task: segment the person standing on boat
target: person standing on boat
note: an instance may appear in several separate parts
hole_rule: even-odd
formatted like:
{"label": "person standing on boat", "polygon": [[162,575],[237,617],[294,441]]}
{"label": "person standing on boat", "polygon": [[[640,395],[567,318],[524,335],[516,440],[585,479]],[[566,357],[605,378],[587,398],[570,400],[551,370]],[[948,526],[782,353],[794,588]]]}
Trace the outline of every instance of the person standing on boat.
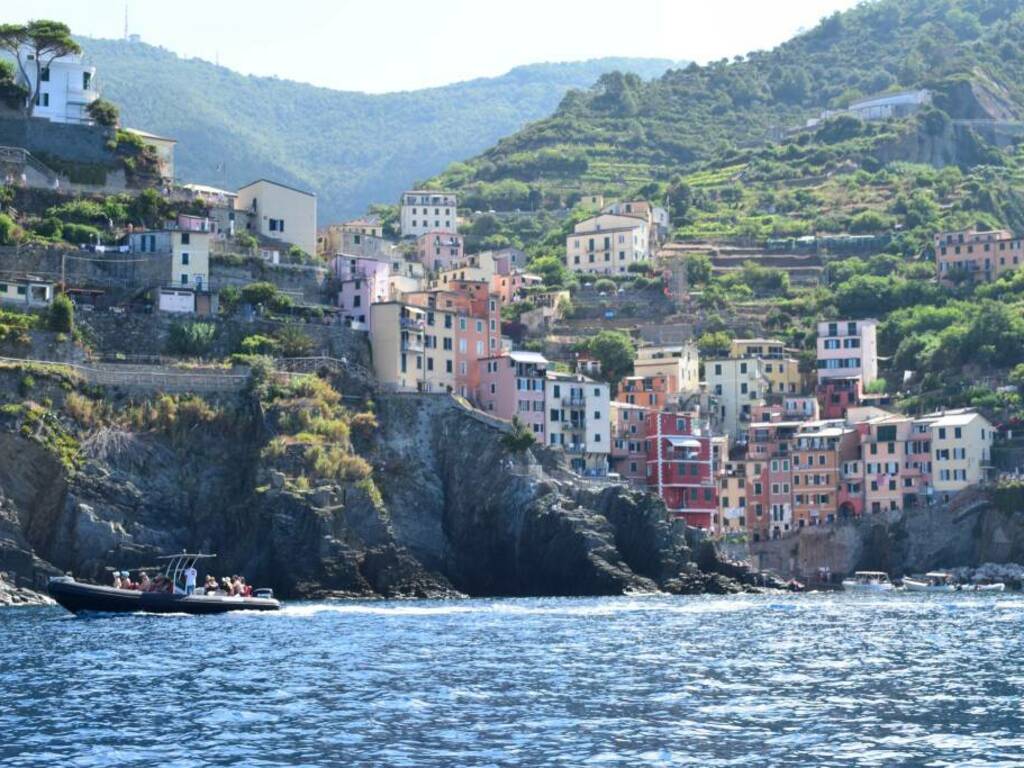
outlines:
{"label": "person standing on boat", "polygon": [[195,592],[197,576],[197,571],[192,563],[189,567],[184,570],[185,582],[185,589],[186,595],[191,595]]}

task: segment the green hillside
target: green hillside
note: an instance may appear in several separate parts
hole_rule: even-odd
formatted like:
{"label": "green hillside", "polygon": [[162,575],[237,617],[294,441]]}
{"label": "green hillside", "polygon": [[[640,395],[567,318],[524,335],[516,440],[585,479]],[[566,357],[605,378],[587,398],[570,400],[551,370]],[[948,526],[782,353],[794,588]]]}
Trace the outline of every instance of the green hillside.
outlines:
{"label": "green hillside", "polygon": [[[793,159],[783,152],[797,152],[804,174],[830,173],[847,161],[872,173],[895,160],[967,167],[989,160],[984,139],[948,127],[944,121],[984,118],[1018,119],[1024,103],[1024,17],[1020,0],[879,0],[822,20],[815,28],[770,51],[674,70],[651,82],[618,73],[605,74],[593,88],[568,92],[554,115],[530,125],[468,162],[452,164],[440,182],[464,191],[466,198],[478,207],[541,201],[553,207],[570,203],[580,191],[620,194],[652,181],[667,181],[677,174],[706,170],[720,181],[738,181],[748,162],[766,157],[757,149],[772,141],[783,150],[782,165]],[[840,108],[863,96],[907,88],[930,88],[938,114],[922,133],[916,125],[886,125],[882,137],[873,129],[843,128],[837,136],[793,133],[824,109]],[[933,151],[923,151],[916,137],[943,134],[944,142],[933,142]],[[856,146],[835,147],[846,136],[862,139]],[[832,147],[815,158],[813,149]]]}
{"label": "green hillside", "polygon": [[246,76],[198,59],[184,59],[166,50],[141,43],[81,38],[88,58],[96,65],[104,97],[120,105],[123,123],[178,139],[177,167],[179,179],[222,186],[240,185],[263,175],[318,192],[322,222],[362,212],[370,201],[393,200],[412,179],[432,175],[456,159],[483,149],[526,123],[550,113],[569,89],[587,86],[610,70],[626,69],[648,79],[662,74],[673,62],[653,59],[609,59],[518,67],[499,77],[478,79],[437,88],[377,95],[338,91],[274,78]]}

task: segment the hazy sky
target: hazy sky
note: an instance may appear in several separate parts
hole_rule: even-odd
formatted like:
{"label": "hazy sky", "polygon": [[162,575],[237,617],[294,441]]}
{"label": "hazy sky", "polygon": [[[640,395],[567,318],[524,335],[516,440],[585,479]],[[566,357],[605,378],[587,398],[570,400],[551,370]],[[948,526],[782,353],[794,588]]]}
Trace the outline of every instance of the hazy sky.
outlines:
{"label": "hazy sky", "polygon": [[[567,61],[609,56],[643,56],[708,61],[774,46],[803,27],[811,27],[825,14],[856,5],[856,0],[571,0],[517,0],[498,3],[483,0],[223,0],[128,0],[128,29],[149,43],[162,46],[183,56],[204,58],[247,74],[272,75],[334,88],[378,92],[417,88],[500,74],[517,65],[542,61]],[[24,21],[32,17],[65,20],[74,32],[95,37],[123,36],[126,0],[0,0],[0,21]]]}

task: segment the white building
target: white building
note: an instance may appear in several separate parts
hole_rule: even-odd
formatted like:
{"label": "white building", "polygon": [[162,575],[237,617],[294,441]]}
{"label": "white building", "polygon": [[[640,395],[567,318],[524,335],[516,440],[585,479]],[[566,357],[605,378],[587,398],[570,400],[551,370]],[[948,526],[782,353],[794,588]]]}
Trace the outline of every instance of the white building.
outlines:
{"label": "white building", "polygon": [[649,255],[649,229],[646,219],[628,215],[602,214],[575,225],[574,232],[566,238],[566,266],[573,272],[595,274],[626,274],[630,264],[645,261]]}
{"label": "white building", "polygon": [[764,369],[764,362],[758,358],[744,359],[727,358],[705,361],[705,376],[708,392],[716,401],[715,414],[721,426],[721,431],[735,438],[743,434],[751,421],[754,406],[764,406],[766,394],[770,391],[770,383]]}
{"label": "white building", "polygon": [[246,212],[248,230],[262,237],[297,246],[310,255],[317,253],[317,202],[315,194],[265,179],[259,179],[238,189],[236,204],[239,211]]}
{"label": "white building", "polygon": [[[53,59],[40,73],[41,86],[37,95],[33,116],[60,123],[83,123],[90,124],[94,122],[87,112],[88,106],[100,96],[96,86],[96,68],[85,63],[81,55],[71,54]],[[3,58],[14,65],[16,82],[34,93],[36,85],[36,62],[28,57],[32,55],[27,48],[22,48],[19,55],[27,77],[23,76],[12,55],[3,53]]]}
{"label": "white building", "polygon": [[454,193],[426,190],[412,190],[403,193],[401,200],[400,215],[400,231],[402,237],[416,237],[433,232],[457,234],[457,197]]}
{"label": "white building", "polygon": [[818,322],[817,331],[817,371],[819,384],[828,379],[837,378],[853,378],[860,377],[865,387],[877,378],[878,372],[877,349],[877,320],[871,319],[863,320],[843,320]]}
{"label": "white building", "polygon": [[568,454],[572,466],[577,472],[603,475],[607,472],[608,458],[611,448],[610,390],[607,383],[597,382],[583,375],[561,373],[549,371],[545,381],[545,429],[548,445],[560,448]]}

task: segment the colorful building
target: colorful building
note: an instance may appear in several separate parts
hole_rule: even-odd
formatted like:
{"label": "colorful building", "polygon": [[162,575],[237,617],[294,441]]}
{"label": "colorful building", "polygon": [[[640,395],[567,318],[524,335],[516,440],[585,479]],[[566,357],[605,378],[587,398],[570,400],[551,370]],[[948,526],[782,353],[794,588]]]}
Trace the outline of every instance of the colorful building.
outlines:
{"label": "colorful building", "polygon": [[567,268],[577,273],[602,274],[627,274],[629,265],[647,260],[649,256],[649,230],[647,222],[642,218],[609,214],[602,214],[575,225],[574,232],[566,238],[566,252],[565,261]]}
{"label": "colorful building", "polygon": [[971,229],[962,231],[938,233],[935,238],[935,251],[938,279],[945,284],[952,284],[959,281],[974,282],[990,282],[1005,273],[1019,268],[1024,262],[1024,241],[1007,230],[979,231]]}
{"label": "colorful building", "polygon": [[746,432],[748,426],[752,421],[753,408],[764,405],[769,385],[764,369],[764,362],[757,358],[742,359],[724,358],[705,362],[705,376],[708,394],[715,399],[714,415],[723,433],[735,438]]}
{"label": "colorful building", "polygon": [[417,259],[428,269],[435,271],[449,271],[464,261],[464,240],[462,236],[454,233],[432,231],[418,236],[416,240],[416,249]]}
{"label": "colorful building", "polygon": [[569,457],[570,464],[575,471],[586,474],[603,475],[607,473],[611,445],[610,432],[610,401],[608,384],[595,381],[579,374],[571,374],[548,371],[545,382],[546,420],[545,428],[548,446],[561,448]]}
{"label": "colorful building", "polygon": [[411,190],[402,194],[400,209],[400,231],[402,237],[417,237],[433,232],[456,234],[458,230],[457,213],[457,197],[454,193],[431,190]]}
{"label": "colorful building", "polygon": [[693,413],[650,412],[647,417],[647,483],[650,490],[663,499],[670,514],[696,527],[711,529],[718,509],[717,487],[711,436],[707,427]]}
{"label": "colorful building", "polygon": [[547,443],[545,436],[546,411],[545,402],[545,385],[548,362],[540,353],[525,351],[513,351],[503,355],[483,358],[479,361],[480,371],[480,382],[477,398],[481,409],[499,418],[510,420],[517,418],[530,428],[541,443]]}
{"label": "colorful building", "polygon": [[259,179],[239,188],[235,202],[238,212],[245,215],[246,228],[251,232],[265,238],[278,241],[286,245],[295,245],[307,254],[314,255],[317,251],[317,200],[315,194],[266,179]]}
{"label": "colorful building", "polygon": [[877,350],[877,320],[871,319],[857,320],[825,321],[817,323],[817,368],[819,384],[833,378],[847,378],[860,377],[865,387],[877,378],[878,373]]}
{"label": "colorful building", "polygon": [[643,346],[638,349],[634,365],[634,375],[643,377],[664,376],[667,382],[667,391],[673,394],[691,394],[700,390],[699,357],[696,345],[693,341],[675,345],[659,345]]}
{"label": "colorful building", "polygon": [[610,404],[612,429],[612,446],[610,455],[611,471],[618,474],[622,479],[634,485],[646,486],[647,442],[647,416],[651,409],[643,406],[616,401]]}

